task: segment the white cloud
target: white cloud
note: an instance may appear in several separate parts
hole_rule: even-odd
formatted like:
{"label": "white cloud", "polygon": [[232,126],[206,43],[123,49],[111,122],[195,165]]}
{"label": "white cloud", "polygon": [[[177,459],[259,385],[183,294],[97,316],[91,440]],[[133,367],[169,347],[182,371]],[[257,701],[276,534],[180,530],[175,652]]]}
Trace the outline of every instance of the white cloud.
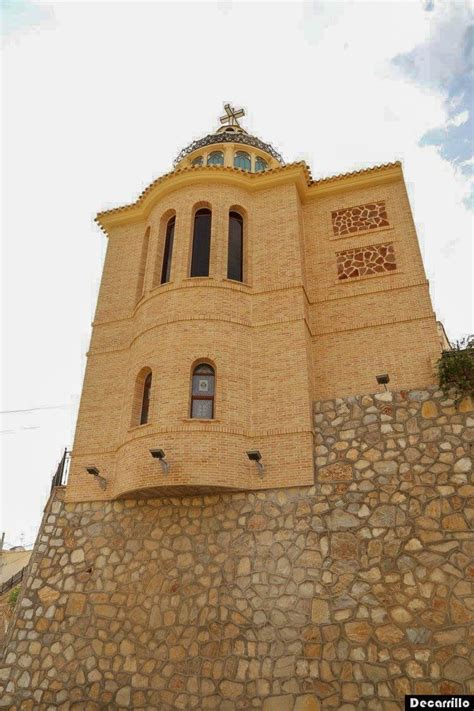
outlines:
{"label": "white cloud", "polygon": [[[469,304],[470,217],[462,203],[469,182],[431,148],[417,145],[423,133],[448,121],[447,109],[437,86],[421,88],[406,80],[390,62],[395,55],[408,52],[430,38],[436,11],[425,13],[419,3],[219,3],[53,3],[54,24],[34,32],[20,33],[6,47],[4,61],[4,149],[8,179],[4,186],[4,292],[9,310],[4,319],[4,409],[66,403],[68,409],[10,416],[2,427],[15,433],[0,436],[4,447],[4,525],[13,541],[38,522],[49,481],[65,444],[70,445],[106,241],[92,221],[97,211],[132,201],[151,180],[169,169],[181,147],[215,127],[224,100],[247,107],[246,127],[281,150],[288,161],[306,157],[315,176],[325,176],[402,158],[436,308],[452,338],[471,329]],[[41,429],[21,431],[22,426],[37,426]],[[450,39],[460,36],[453,26]]]}
{"label": "white cloud", "polygon": [[464,110],[458,114],[448,121],[447,125],[449,126],[453,126],[458,127],[464,124],[468,121],[469,117],[469,112],[468,110]]}

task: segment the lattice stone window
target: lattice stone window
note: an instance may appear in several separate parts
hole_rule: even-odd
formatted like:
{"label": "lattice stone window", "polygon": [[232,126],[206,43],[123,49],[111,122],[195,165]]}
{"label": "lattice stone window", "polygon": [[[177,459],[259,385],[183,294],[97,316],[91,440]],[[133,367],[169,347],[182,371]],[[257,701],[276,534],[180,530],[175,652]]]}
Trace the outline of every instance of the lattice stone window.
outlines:
{"label": "lattice stone window", "polygon": [[341,209],[332,212],[332,222],[334,235],[339,237],[373,229],[389,226],[388,216],[386,210],[385,201],[379,201],[359,206]]}
{"label": "lattice stone window", "polygon": [[340,280],[392,271],[396,269],[396,264],[393,244],[390,243],[357,248],[337,253],[336,257],[337,261],[337,278]]}

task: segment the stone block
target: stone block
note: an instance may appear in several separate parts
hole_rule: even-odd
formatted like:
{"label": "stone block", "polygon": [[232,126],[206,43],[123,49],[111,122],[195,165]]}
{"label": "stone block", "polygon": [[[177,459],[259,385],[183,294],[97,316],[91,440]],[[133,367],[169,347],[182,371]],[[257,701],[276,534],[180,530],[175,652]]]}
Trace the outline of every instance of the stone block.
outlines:
{"label": "stone block", "polygon": [[294,706],[293,711],[320,711],[321,706],[319,700],[315,696],[309,695],[305,695],[297,698]]}
{"label": "stone block", "polygon": [[281,695],[277,696],[270,697],[264,700],[263,703],[262,711],[293,711],[293,695]]}
{"label": "stone block", "polygon": [[357,559],[358,553],[358,540],[355,534],[347,532],[336,532],[331,534],[330,541],[330,549],[332,557],[337,560],[344,560]]}
{"label": "stone block", "polygon": [[427,419],[434,418],[438,416],[438,408],[435,402],[431,400],[428,400],[423,402],[421,410],[421,414],[423,418]]}
{"label": "stone block", "polygon": [[86,603],[87,599],[86,595],[81,593],[71,593],[68,597],[66,608],[66,615],[73,616],[78,616],[82,614],[85,608]]}
{"label": "stone block", "polygon": [[348,481],[352,479],[352,465],[337,462],[319,469],[317,473],[317,478],[321,481]]}
{"label": "stone block", "polygon": [[312,605],[312,621],[316,623],[330,623],[330,613],[329,606],[327,601],[323,599],[318,598],[313,600]]}

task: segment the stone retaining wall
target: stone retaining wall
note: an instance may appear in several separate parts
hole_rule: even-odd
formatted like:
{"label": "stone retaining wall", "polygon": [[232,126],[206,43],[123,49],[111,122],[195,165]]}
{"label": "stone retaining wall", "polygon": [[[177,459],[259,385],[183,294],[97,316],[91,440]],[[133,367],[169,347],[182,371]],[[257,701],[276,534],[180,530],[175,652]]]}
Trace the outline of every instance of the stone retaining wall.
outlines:
{"label": "stone retaining wall", "polygon": [[57,496],[48,506],[0,667],[0,707],[12,709],[197,709],[285,711],[380,709],[399,711],[406,693],[473,693],[472,643],[468,642],[474,607],[472,522],[474,491],[472,480],[473,404],[468,398],[459,403],[434,390],[355,397],[315,404],[316,484],[310,487],[185,498],[66,504]]}

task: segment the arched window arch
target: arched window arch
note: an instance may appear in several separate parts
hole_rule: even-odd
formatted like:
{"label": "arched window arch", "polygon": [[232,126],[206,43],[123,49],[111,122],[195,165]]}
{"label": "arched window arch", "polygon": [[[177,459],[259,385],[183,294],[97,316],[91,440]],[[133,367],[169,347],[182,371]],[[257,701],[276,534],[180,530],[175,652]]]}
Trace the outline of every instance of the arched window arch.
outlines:
{"label": "arched window arch", "polygon": [[194,158],[192,162],[192,166],[202,166],[204,161],[203,158],[203,156],[199,156],[195,158]]}
{"label": "arched window arch", "polygon": [[171,267],[175,227],[175,215],[169,219],[167,224],[164,244],[161,277],[160,283],[163,284],[170,281]]}
{"label": "arched window arch", "polygon": [[243,230],[243,218],[238,212],[230,211],[229,214],[228,249],[227,278],[242,282],[243,280],[243,241],[244,237]]}
{"label": "arched window arch", "polygon": [[192,250],[191,268],[190,277],[209,276],[210,247],[211,237],[211,226],[212,214],[210,209],[202,208],[195,212]]}
{"label": "arched window arch", "polygon": [[249,154],[245,152],[239,151],[235,153],[234,160],[234,167],[250,171],[251,169],[251,160]]}
{"label": "arched window arch", "polygon": [[192,378],[191,409],[191,418],[208,419],[213,419],[214,415],[215,376],[214,367],[206,363],[203,363],[196,366],[193,371]]}
{"label": "arched window arch", "polygon": [[208,155],[207,162],[208,165],[224,165],[224,156],[222,151],[213,151]]}
{"label": "arched window arch", "polygon": [[255,172],[262,172],[266,170],[268,166],[267,167],[267,162],[262,158],[258,155],[255,160]]}

